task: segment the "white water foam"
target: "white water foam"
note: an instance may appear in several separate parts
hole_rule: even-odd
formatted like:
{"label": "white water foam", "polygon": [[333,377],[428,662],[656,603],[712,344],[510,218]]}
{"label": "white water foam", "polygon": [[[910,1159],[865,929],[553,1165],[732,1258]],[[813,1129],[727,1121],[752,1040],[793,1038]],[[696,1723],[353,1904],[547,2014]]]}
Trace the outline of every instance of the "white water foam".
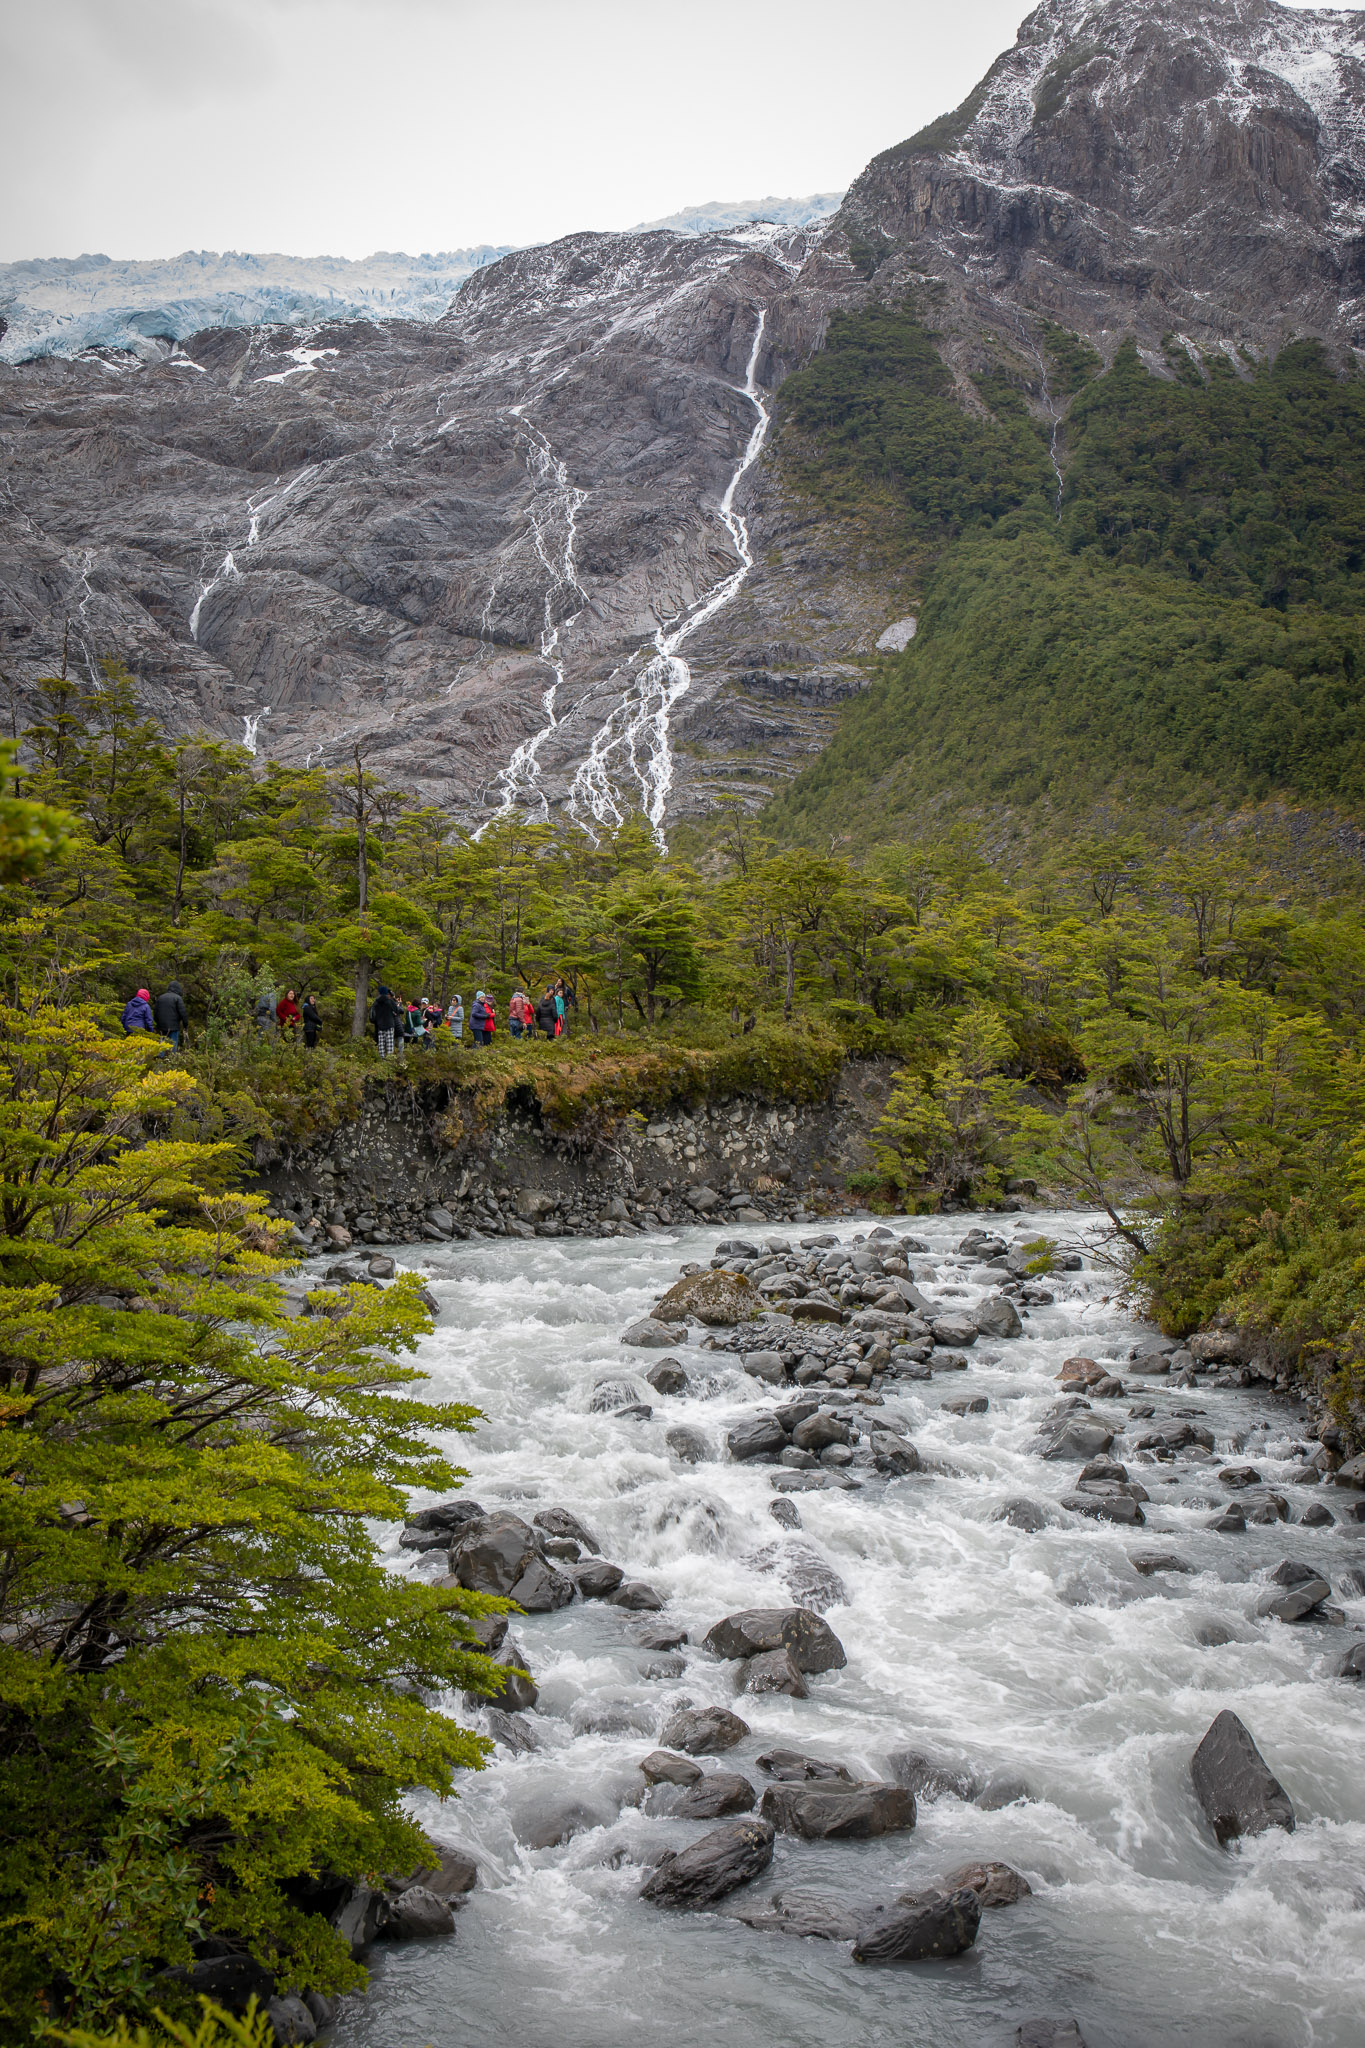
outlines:
{"label": "white water foam", "polygon": [[[1334,1583],[1365,1554],[1354,1528],[1253,1528],[1236,1538],[1209,1530],[1213,1469],[1136,1462],[1151,1497],[1145,1530],[1122,1530],[1055,1511],[1077,1468],[1039,1460],[1034,1444],[1062,1359],[1077,1351],[1124,1366],[1134,1333],[1104,1271],[1086,1262],[1009,1342],[978,1342],[968,1371],[888,1384],[883,1413],[903,1418],[933,1473],[796,1496],[807,1542],[844,1578],[850,1599],[827,1616],[848,1650],[847,1669],[810,1680],[810,1699],[735,1697],[736,1669],[688,1648],[680,1676],[652,1676],[625,1614],[595,1601],[514,1623],[540,1692],[534,1755],[496,1755],[447,1808],[422,1799],[416,1810],[438,1840],[474,1848],[482,1874],[449,1942],[373,1950],[371,1992],[344,2005],[337,2048],[710,2048],[729,2041],[799,2048],[1007,2048],[1021,2019],[1074,2014],[1091,2048],[1356,2048],[1365,1989],[1365,1701],[1333,1673],[1365,1610],[1348,1599],[1349,1629],[1255,1620],[1256,1573],[1288,1554],[1317,1564]],[[724,1461],[725,1430],[775,1397],[721,1355],[680,1348],[698,1393],[661,1399],[640,1376],[660,1355],[622,1350],[617,1338],[689,1259],[707,1260],[720,1234],[692,1228],[628,1241],[488,1241],[411,1251],[441,1305],[436,1333],[420,1347],[433,1396],[474,1402],[488,1419],[452,1449],[474,1499],[526,1515],[559,1504],[582,1516],[608,1557],[656,1587],[695,1647],[720,1615],[789,1598],[766,1561],[788,1538],[770,1515],[772,1469]],[[921,1806],[916,1831],[861,1843],[806,1843],[779,1835],[771,1872],[708,1913],[666,1913],[637,1897],[652,1861],[709,1829],[641,1812],[639,1761],[680,1702],[733,1706],[754,1732],[717,1763],[764,1784],[753,1759],[777,1742],[882,1774],[890,1751],[919,1747],[1022,1782],[1030,1797],[991,1812],[951,1796]],[[1027,1875],[1035,1897],[984,1917],[976,1948],[954,1961],[876,1968],[853,1965],[846,1946],[750,1931],[732,1915],[790,1884],[882,1902],[975,1858],[1001,1858]],[[1190,1792],[1189,1755],[1223,1706],[1239,1712],[1294,1799],[1299,1827],[1218,1849]],[[1115,1456],[1176,1407],[1203,1411],[1221,1454],[1241,1451],[1301,1509],[1317,1495],[1291,1483],[1293,1416],[1256,1394],[1130,1379],[1127,1400],[1095,1405],[1121,1437]],[[930,1252],[910,1259],[918,1285],[946,1308],[970,1305],[994,1281],[954,1252],[965,1219],[909,1219]],[[654,1412],[648,1421],[590,1412],[592,1388],[604,1376],[631,1378]],[[556,1848],[525,1847],[533,1820],[573,1802],[583,1809],[581,1830]],[[1049,1526],[1033,1535],[992,1518],[1003,1500],[1021,1493],[1049,1507]],[[1143,1579],[1129,1560],[1141,1550],[1177,1550],[1194,1571]],[[709,1440],[713,1461],[688,1468],[665,1439],[682,1422]],[[962,1391],[989,1397],[989,1412],[957,1417],[940,1404]],[[420,1571],[392,1526],[380,1535],[394,1570]],[[1017,1218],[1021,1236],[1059,1228],[1055,1215]],[[1215,1622],[1230,1635],[1220,1647],[1200,1641]]]}
{"label": "white water foam", "polygon": [[572,816],[591,830],[593,824],[612,830],[624,822],[630,802],[620,786],[624,770],[630,772],[639,788],[641,805],[661,852],[666,850],[664,823],[674,772],[670,730],[671,709],[690,687],[691,671],[679,651],[689,637],[735,599],[754,564],[745,519],[734,509],[737,489],[761,451],[771,419],[755,381],[767,318],[761,309],[741,391],[755,408],[756,421],[719,506],[720,517],[738,557],[738,566],[668,627],[660,625],[653,636],[654,651],[617,707],[593,737],[588,755],[575,774],[567,804]]}

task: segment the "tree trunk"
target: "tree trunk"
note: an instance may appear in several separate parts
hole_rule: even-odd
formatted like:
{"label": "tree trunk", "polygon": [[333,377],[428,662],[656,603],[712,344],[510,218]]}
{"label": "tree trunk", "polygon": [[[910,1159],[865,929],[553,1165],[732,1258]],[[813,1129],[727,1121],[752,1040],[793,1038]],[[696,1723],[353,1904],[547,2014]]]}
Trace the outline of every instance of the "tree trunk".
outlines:
{"label": "tree trunk", "polygon": [[[356,811],[358,846],[358,908],[362,919],[368,908],[368,872],[366,822],[363,776],[363,763],[358,745],[354,751],[357,778]],[[363,1025],[352,1034],[358,1037],[363,1036]],[[368,982],[368,962],[366,962],[366,982]]]}
{"label": "tree trunk", "polygon": [[352,1038],[361,1041],[365,1035],[369,1005],[368,1000],[368,991],[371,963],[368,956],[362,956],[356,963],[354,968],[355,986],[355,997],[352,1026]]}
{"label": "tree trunk", "polygon": [[788,938],[784,942],[786,969],[784,999],[784,1021],[791,1022],[794,1000],[795,960],[794,944]]}
{"label": "tree trunk", "polygon": [[172,921],[173,925],[178,926],[183,894],[183,882],[186,860],[185,802],[185,792],[183,786],[179,789],[179,835],[178,862]]}

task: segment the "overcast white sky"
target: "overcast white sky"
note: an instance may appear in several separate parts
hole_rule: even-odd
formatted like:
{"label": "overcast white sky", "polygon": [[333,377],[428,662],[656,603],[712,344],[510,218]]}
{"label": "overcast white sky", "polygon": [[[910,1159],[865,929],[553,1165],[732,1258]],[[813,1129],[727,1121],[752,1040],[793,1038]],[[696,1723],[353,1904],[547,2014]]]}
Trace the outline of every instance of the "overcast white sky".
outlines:
{"label": "overcast white sky", "polygon": [[361,256],[379,248],[417,252],[548,239],[576,229],[621,227],[708,200],[801,194],[846,186],[870,156],[962,99],[1029,10],[1020,0],[553,0],[0,0],[0,133],[3,155],[0,260],[91,252],[146,258],[199,248]]}

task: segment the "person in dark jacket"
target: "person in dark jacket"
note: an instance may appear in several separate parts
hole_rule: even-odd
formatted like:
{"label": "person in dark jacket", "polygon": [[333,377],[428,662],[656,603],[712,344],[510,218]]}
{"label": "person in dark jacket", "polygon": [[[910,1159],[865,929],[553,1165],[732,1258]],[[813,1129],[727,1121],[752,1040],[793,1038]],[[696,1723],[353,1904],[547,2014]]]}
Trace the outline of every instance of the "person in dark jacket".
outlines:
{"label": "person in dark jacket", "polygon": [[144,988],[137,991],[135,996],[126,1003],[122,1015],[122,1026],[125,1035],[154,1030],[155,1026],[149,991]]}
{"label": "person in dark jacket", "polygon": [[387,985],[381,983],[377,999],[371,1011],[371,1021],[375,1029],[378,1048],[381,1056],[390,1057],[394,1051],[395,1035],[400,1019],[400,1003]]}
{"label": "person in dark jacket", "polygon": [[254,1007],[254,1021],[258,1035],[262,1037],[273,1037],[276,1027],[276,1000],[272,990],[262,990],[257,996]]}
{"label": "person in dark jacket", "polygon": [[188,1015],[179,981],[171,981],[163,993],[157,997],[154,1006],[154,1019],[157,1030],[167,1039],[174,1050],[179,1050],[182,1029],[188,1025]]}
{"label": "person in dark jacket", "polygon": [[488,1045],[491,1035],[491,1013],[487,997],[483,990],[478,990],[470,1014],[472,1042],[475,1047],[483,1047]]}
{"label": "person in dark jacket", "polygon": [[322,1020],[315,993],[306,993],[304,999],[302,1009],[302,1018],[305,1049],[316,1048]]}
{"label": "person in dark jacket", "polygon": [[549,1038],[556,1036],[559,1014],[553,989],[548,986],[536,1006],[536,1021],[538,1029],[544,1037]]}

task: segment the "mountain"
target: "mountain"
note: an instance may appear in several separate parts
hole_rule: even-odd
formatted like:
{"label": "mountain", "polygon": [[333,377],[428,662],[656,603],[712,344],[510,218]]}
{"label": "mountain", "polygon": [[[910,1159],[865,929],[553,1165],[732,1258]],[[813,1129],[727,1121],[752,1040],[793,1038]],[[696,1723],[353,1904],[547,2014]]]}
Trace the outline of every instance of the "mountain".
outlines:
{"label": "mountain", "polygon": [[1360,16],[1292,11],[1263,0],[1049,0],[959,110],[872,161],[833,216],[802,225],[742,224],[580,235],[478,266],[442,317],[232,328],[0,368],[7,497],[0,506],[0,659],[21,694],[61,657],[122,653],[167,726],[245,736],[288,762],[332,760],[351,748],[473,822],[511,805],[603,821],[641,806],[661,829],[736,792],[755,805],[789,785],[771,815],[780,831],[820,842],[923,830],[957,814],[1124,802],[1206,805],[1279,792],[1351,812],[1364,798],[1357,670],[1362,424],[1355,353],[1365,228],[1365,84]]}
{"label": "mountain", "polygon": [[712,201],[656,220],[638,224],[638,231],[666,229],[689,233],[705,233],[741,227],[756,222],[792,227],[807,226],[827,218],[837,210],[845,195],[840,192],[811,194],[802,198],[782,198],[771,195],[765,198],[735,202]]}

